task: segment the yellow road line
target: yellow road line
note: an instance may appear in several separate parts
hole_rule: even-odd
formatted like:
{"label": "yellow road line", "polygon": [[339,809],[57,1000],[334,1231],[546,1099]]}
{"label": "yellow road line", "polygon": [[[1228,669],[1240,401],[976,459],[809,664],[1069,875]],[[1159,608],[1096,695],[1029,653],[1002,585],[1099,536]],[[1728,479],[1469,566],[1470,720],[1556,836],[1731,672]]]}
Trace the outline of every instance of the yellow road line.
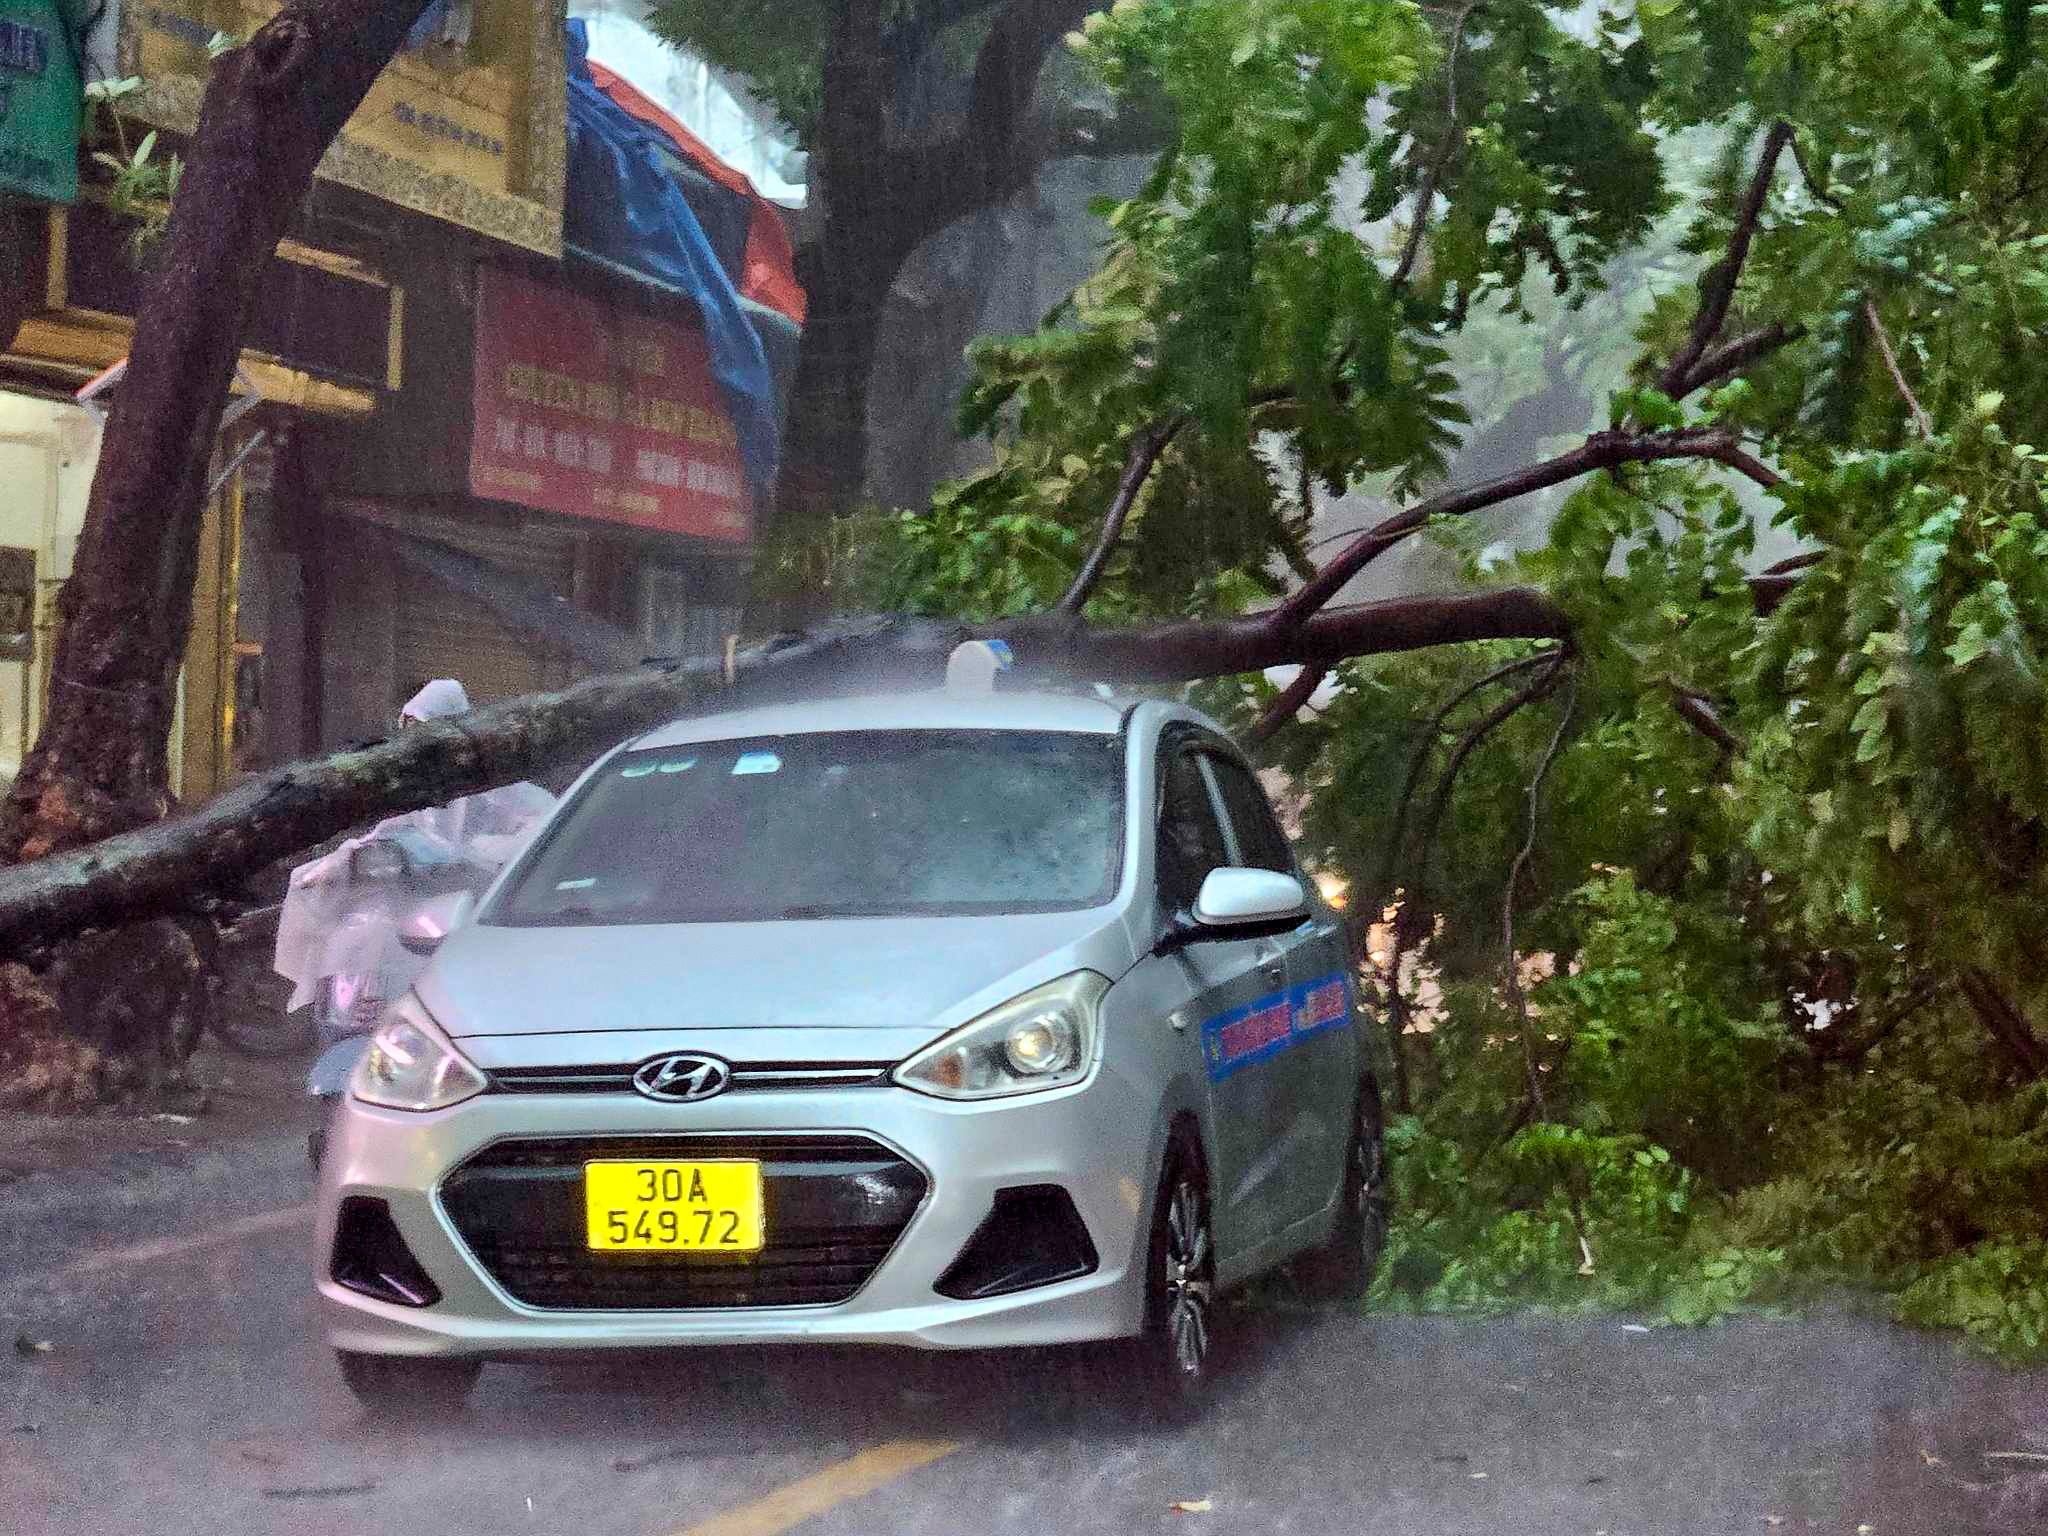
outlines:
{"label": "yellow road line", "polygon": [[779,1536],[797,1525],[836,1506],[871,1493],[913,1471],[961,1449],[959,1442],[910,1439],[882,1443],[756,1500],[682,1531],[676,1536]]}
{"label": "yellow road line", "polygon": [[121,1248],[95,1251],[58,1268],[52,1273],[62,1276],[90,1275],[131,1265],[174,1258],[270,1231],[288,1228],[310,1220],[314,1211],[311,1203],[257,1213],[222,1225],[205,1232],[187,1236],[157,1239]]}

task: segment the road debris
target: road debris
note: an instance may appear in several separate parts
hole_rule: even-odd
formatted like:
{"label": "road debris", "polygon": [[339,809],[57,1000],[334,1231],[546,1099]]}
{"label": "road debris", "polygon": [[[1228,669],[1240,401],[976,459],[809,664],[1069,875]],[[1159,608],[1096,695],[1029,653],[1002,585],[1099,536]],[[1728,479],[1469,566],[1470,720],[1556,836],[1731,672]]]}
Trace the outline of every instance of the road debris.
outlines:
{"label": "road debris", "polygon": [[26,1359],[53,1353],[54,1344],[48,1339],[38,1340],[32,1339],[24,1332],[19,1332],[14,1341],[14,1348],[17,1355]]}
{"label": "road debris", "polygon": [[282,1464],[283,1458],[279,1453],[250,1448],[243,1448],[238,1453],[242,1459],[262,1465],[277,1466]]}
{"label": "road debris", "polygon": [[758,1456],[761,1448],[751,1444],[733,1445],[686,1443],[664,1447],[636,1457],[622,1457],[614,1459],[611,1465],[614,1473],[630,1473],[688,1458],[705,1459],[725,1459]]}
{"label": "road debris", "polygon": [[379,1486],[378,1480],[372,1479],[361,1483],[351,1484],[267,1488],[263,1490],[263,1497],[278,1499],[296,1499],[338,1497],[365,1494],[376,1491]]}
{"label": "road debris", "polygon": [[1932,1468],[1946,1465],[1945,1460],[1926,1448],[1922,1448],[1918,1453],[1925,1466]]}
{"label": "road debris", "polygon": [[1213,1506],[1213,1499],[1209,1497],[1198,1499],[1177,1501],[1169,1505],[1169,1511],[1179,1514],[1199,1514],[1212,1512]]}

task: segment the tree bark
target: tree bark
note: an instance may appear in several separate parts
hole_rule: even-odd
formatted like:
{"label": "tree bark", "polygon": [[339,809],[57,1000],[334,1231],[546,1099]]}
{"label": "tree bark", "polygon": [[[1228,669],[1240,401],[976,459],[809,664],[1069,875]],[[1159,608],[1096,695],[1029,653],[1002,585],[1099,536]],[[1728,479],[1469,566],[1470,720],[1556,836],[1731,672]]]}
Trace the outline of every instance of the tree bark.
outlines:
{"label": "tree bark", "polygon": [[[296,213],[322,155],[396,49],[425,0],[295,0],[213,67],[181,186],[140,305],[125,376],[118,387],[71,577],[60,596],[49,705],[40,734],[0,812],[0,861],[34,860],[156,820],[171,812],[167,751],[177,673],[188,635],[205,490],[219,423],[251,299],[272,252]],[[160,1017],[127,1016],[120,1030],[96,1029],[101,1004],[63,989],[55,1016],[20,975],[0,995],[0,1027],[15,1055],[35,1054],[54,1098],[89,1098],[179,1065],[196,1037],[205,1000],[189,938],[163,927],[119,941],[123,979],[130,993],[155,997]]]}
{"label": "tree bark", "polygon": [[1965,997],[2008,1064],[2023,1081],[2034,1081],[2048,1075],[2048,1049],[2008,994],[1989,973],[1974,967],[1963,970],[1958,978]]}
{"label": "tree bark", "polygon": [[819,246],[806,250],[798,265],[808,300],[808,319],[799,352],[778,476],[772,538],[800,541],[858,503],[866,485],[869,447],[868,398],[882,316],[894,280],[910,252],[869,250],[866,221],[855,215],[828,212]]}
{"label": "tree bark", "polygon": [[1030,183],[1046,147],[1047,124],[1029,111],[1047,54],[1102,0],[1009,0],[977,54],[965,119],[957,132],[937,142],[904,144],[896,124],[900,40],[885,23],[881,0],[850,0],[838,9],[824,62],[823,101],[813,162],[822,185],[825,218],[818,242],[800,261],[809,304],[777,490],[772,538],[800,542],[856,503],[867,484],[869,384],[883,309],[898,273],[921,244],[959,219],[1012,198]]}
{"label": "tree bark", "polygon": [[734,704],[890,686],[930,687],[942,676],[951,649],[966,638],[1003,638],[1013,650],[1017,680],[1177,681],[1232,674],[1288,662],[1309,664],[1469,640],[1563,634],[1565,618],[1540,592],[1514,589],[1336,607],[1284,632],[1255,619],[1096,629],[1048,616],[977,628],[938,620],[882,619],[844,622],[746,648],[736,654],[730,689],[721,662],[600,677],[555,694],[512,700],[449,722],[427,723],[380,744],[284,768],[240,786],[183,819],[134,831],[0,873],[0,945],[15,953],[90,925],[186,912],[199,894],[254,873],[280,858],[367,821],[530,776],[714,700]]}

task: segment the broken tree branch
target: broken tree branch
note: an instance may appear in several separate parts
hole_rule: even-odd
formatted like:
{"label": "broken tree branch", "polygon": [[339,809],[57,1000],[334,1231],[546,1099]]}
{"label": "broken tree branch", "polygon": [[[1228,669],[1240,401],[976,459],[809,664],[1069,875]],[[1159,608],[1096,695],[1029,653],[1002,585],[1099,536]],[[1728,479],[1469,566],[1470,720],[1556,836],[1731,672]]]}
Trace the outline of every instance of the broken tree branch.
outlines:
{"label": "broken tree branch", "polygon": [[1054,612],[1078,616],[1107,568],[1123,532],[1128,516],[1156,461],[1183,425],[1184,417],[1164,423],[1156,423],[1140,429],[1132,438],[1116,493],[1106,513],[1098,541],[1084,561],[1065,594],[1055,606]]}
{"label": "broken tree branch", "polygon": [[1424,770],[1446,720],[1464,702],[1483,689],[1518,673],[1561,658],[1562,650],[1547,650],[1519,658],[1496,668],[1458,690],[1447,699],[1424,726],[1395,810],[1386,853],[1380,874],[1379,890],[1390,893],[1405,834],[1407,817]]}
{"label": "broken tree branch", "polygon": [[1279,694],[1245,735],[1246,744],[1253,746],[1262,745],[1303,708],[1328,674],[1327,666],[1318,665],[1303,667],[1292,681]]}
{"label": "broken tree branch", "polygon": [[1812,172],[1802,147],[1795,133],[1789,142],[1789,147],[1803,182],[1815,199],[1831,209],[1838,212],[1844,208],[1844,202],[1826,190]]}
{"label": "broken tree branch", "polygon": [[1902,371],[1890,340],[1873,300],[1866,296],[1861,307],[1862,314],[1871,331],[1887,370],[1896,388],[1910,410],[1920,435],[1924,439],[1932,437],[1934,428],[1931,418],[1916,397]]}
{"label": "broken tree branch", "polygon": [[2029,1082],[2048,1075],[2048,1051],[2018,1008],[1990,974],[1980,968],[1971,967],[1959,972],[1959,982],[1967,1000],[1987,1031],[2015,1069]]}
{"label": "broken tree branch", "polygon": [[1704,455],[1736,470],[1766,489],[1773,489],[1784,483],[1784,478],[1745,451],[1737,444],[1731,442],[1716,448]]}
{"label": "broken tree branch", "polygon": [[1425,901],[1436,840],[1463,763],[1484,740],[1522,708],[1555,692],[1567,656],[1560,652],[1551,665],[1524,687],[1469,726],[1460,738],[1447,761],[1424,826],[1423,839],[1416,867],[1414,898]]}
{"label": "broken tree branch", "polygon": [[1397,266],[1389,281],[1392,289],[1397,292],[1407,285],[1416,263],[1442,173],[1463,136],[1459,120],[1456,80],[1456,68],[1466,25],[1480,0],[1469,0],[1456,17],[1448,44],[1443,72],[1447,101],[1447,124],[1443,141],[1427,167],[1417,194],[1411,225]]}
{"label": "broken tree branch", "polygon": [[[1537,836],[1541,786],[1557,756],[1576,708],[1577,676],[1572,677],[1557,726],[1529,784],[1527,834],[1511,866],[1504,891],[1502,922],[1506,987],[1517,1014],[1524,1059],[1527,1095],[1538,1117],[1547,1113],[1525,990],[1521,985],[1515,938],[1515,893],[1521,874],[1533,852]],[[1580,1240],[1589,1268],[1592,1261],[1582,1232]]]}
{"label": "broken tree branch", "polygon": [[1691,394],[1721,381],[1768,354],[1804,337],[1805,327],[1773,324],[1748,333],[1705,354],[1689,373],[1682,385],[1681,396]]}
{"label": "broken tree branch", "polygon": [[1745,750],[1743,739],[1724,724],[1706,696],[1698,691],[1667,679],[1666,685],[1673,697],[1674,707],[1679,716],[1719,748],[1723,762]]}
{"label": "broken tree branch", "polygon": [[1701,299],[1688,341],[1661,376],[1660,389],[1673,400],[1681,396],[1696,366],[1725,323],[1746,258],[1763,210],[1779,156],[1794,136],[1791,126],[1780,119],[1766,133],[1759,160],[1725,255],[1702,275],[1699,285]]}
{"label": "broken tree branch", "polygon": [[1779,561],[1758,575],[1747,578],[1754,608],[1759,616],[1766,617],[1773,613],[1799,582],[1804,571],[1820,563],[1825,557],[1825,551],[1811,551]]}
{"label": "broken tree branch", "polygon": [[1315,576],[1271,612],[1270,622],[1278,629],[1298,624],[1330,601],[1369,562],[1437,517],[1466,514],[1594,472],[1627,463],[1686,458],[1708,458],[1746,468],[1743,472],[1776,477],[1741,451],[1733,433],[1720,428],[1688,428],[1670,431],[1648,432],[1613,430],[1594,433],[1581,446],[1556,458],[1468,487],[1444,492],[1413,504],[1371,528],[1324,565]]}

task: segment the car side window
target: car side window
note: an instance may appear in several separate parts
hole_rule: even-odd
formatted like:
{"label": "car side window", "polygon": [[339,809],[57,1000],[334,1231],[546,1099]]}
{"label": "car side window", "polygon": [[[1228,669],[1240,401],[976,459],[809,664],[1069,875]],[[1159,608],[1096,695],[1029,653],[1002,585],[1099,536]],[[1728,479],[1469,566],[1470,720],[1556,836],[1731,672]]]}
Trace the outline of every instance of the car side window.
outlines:
{"label": "car side window", "polygon": [[1181,749],[1169,757],[1163,779],[1158,845],[1158,872],[1162,898],[1173,911],[1191,908],[1209,872],[1230,863],[1225,836],[1207,783],[1194,752]]}
{"label": "car side window", "polygon": [[1235,838],[1237,862],[1243,866],[1291,874],[1296,873],[1295,861],[1283,830],[1262,787],[1243,764],[1216,754],[1207,754],[1204,760],[1215,780]]}

